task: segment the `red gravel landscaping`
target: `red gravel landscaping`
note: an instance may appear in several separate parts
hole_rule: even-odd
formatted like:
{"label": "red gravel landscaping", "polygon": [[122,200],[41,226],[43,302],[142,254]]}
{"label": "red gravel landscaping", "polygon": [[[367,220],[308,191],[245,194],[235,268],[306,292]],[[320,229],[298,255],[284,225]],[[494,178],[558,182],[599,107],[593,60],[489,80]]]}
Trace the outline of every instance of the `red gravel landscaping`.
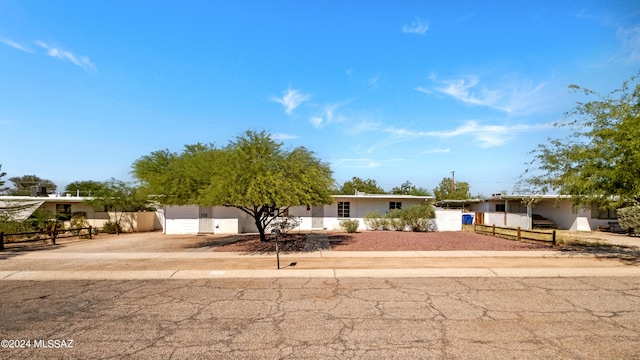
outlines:
{"label": "red gravel landscaping", "polygon": [[547,250],[551,248],[543,244],[520,242],[462,231],[454,232],[408,232],[386,231],[372,231],[353,234],[339,233],[332,233],[328,235],[333,250],[342,251],[443,251],[466,250],[504,251],[523,250]]}
{"label": "red gravel landscaping", "polygon": [[[463,231],[455,232],[409,232],[387,231],[368,231],[352,234],[348,234],[343,232],[327,233],[330,248],[335,251],[444,251],[467,250],[503,251],[526,250],[550,250],[549,246],[537,243],[520,242]],[[260,242],[258,235],[236,235],[225,238],[220,244],[220,238],[212,251],[229,252],[267,252],[274,251],[274,244],[270,242]],[[297,251],[304,251],[307,234],[290,234],[285,236],[288,241],[283,245],[282,250],[286,252]]]}

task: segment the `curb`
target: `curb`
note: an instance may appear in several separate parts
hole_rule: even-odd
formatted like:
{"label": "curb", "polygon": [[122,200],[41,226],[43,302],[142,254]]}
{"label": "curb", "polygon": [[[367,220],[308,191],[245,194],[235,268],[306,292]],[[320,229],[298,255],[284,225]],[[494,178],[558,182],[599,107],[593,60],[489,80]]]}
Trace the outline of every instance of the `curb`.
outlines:
{"label": "curb", "polygon": [[491,277],[511,278],[524,277],[598,277],[609,276],[613,277],[640,276],[640,267],[609,267],[607,268],[449,268],[415,269],[317,269],[313,270],[301,269],[257,270],[164,270],[142,271],[0,271],[0,281],[44,281],[67,280],[164,280],[175,279],[179,280],[208,279],[231,279],[246,278],[250,279],[269,278],[408,278]]}

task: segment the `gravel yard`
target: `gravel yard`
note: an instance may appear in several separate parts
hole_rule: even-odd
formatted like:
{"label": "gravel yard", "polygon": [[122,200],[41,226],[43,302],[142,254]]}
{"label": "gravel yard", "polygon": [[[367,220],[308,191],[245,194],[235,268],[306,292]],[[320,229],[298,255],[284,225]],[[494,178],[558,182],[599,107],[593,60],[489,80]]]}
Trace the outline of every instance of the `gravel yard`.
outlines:
{"label": "gravel yard", "polygon": [[[520,242],[466,232],[422,232],[369,231],[352,234],[341,232],[334,232],[326,234],[331,249],[335,251],[438,251],[469,250],[504,251],[523,250],[547,250],[551,248],[543,244]],[[230,237],[226,240],[227,244],[216,246],[212,251],[229,252],[264,252],[273,251],[274,247],[272,243],[260,242],[258,235],[239,235]],[[289,234],[283,247],[283,251],[304,251],[307,238],[307,234]]]}

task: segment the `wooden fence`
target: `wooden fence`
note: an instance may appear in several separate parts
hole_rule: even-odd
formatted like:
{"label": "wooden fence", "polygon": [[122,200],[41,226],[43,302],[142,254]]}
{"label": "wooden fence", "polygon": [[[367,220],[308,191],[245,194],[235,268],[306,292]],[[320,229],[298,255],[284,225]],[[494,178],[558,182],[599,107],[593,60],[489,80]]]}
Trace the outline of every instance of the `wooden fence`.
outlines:
{"label": "wooden fence", "polygon": [[[0,232],[0,251],[5,250],[5,244],[10,244],[25,243],[41,241],[46,242],[47,239],[51,239],[53,244],[56,245],[56,239],[61,238],[78,237],[87,236],[90,240],[97,229],[90,226],[86,228],[64,229],[45,230],[33,232],[14,233],[8,234],[9,233]],[[8,239],[18,237],[22,238],[27,237],[27,239],[13,240]],[[82,230],[88,230],[85,232]]]}
{"label": "wooden fence", "polygon": [[477,234],[489,235],[512,240],[523,241],[532,241],[549,243],[556,246],[556,232],[555,228],[552,232],[545,231],[527,230],[523,230],[520,228],[511,228],[497,227],[494,225],[488,225],[474,224],[474,232]]}

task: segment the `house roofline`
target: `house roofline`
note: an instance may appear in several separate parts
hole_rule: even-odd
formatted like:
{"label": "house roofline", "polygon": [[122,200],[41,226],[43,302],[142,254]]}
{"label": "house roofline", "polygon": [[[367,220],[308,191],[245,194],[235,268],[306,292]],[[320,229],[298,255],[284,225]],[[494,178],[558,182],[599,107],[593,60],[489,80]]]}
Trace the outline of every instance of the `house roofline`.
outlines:
{"label": "house roofline", "polygon": [[91,197],[63,196],[31,197],[32,196],[0,196],[0,200],[5,201],[41,201],[45,202],[66,203],[77,203],[86,201],[94,199]]}
{"label": "house roofline", "polygon": [[514,200],[535,199],[570,199],[573,197],[570,195],[548,194],[540,195],[542,194],[516,194],[512,195],[500,195],[489,198],[486,200]]}
{"label": "house roofline", "polygon": [[361,199],[365,198],[372,199],[418,199],[426,201],[435,199],[431,196],[418,196],[410,195],[388,194],[359,194],[357,195],[331,195],[332,198],[338,198]]}

